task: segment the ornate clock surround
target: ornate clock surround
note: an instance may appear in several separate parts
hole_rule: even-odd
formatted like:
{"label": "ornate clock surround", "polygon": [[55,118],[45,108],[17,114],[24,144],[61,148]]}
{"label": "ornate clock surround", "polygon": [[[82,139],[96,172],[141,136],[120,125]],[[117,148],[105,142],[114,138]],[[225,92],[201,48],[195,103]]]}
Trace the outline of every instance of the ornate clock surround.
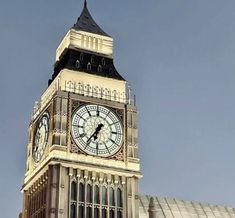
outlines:
{"label": "ornate clock surround", "polygon": [[[104,103],[102,104],[101,102],[97,103],[93,101],[92,102],[88,102],[76,100],[72,100],[71,103],[71,113],[69,118],[70,120],[69,135],[70,133],[70,152],[73,153],[88,155],[83,150],[78,147],[73,138],[71,135],[71,123],[72,115],[78,107],[89,104],[96,104],[108,108],[114,112],[115,114],[120,120],[123,126],[123,129],[125,129],[125,116],[124,107],[123,109],[112,106],[114,105],[109,105]],[[122,161],[124,160],[125,138],[125,130],[123,133],[123,141],[121,147],[115,154],[111,155],[108,157],[103,157],[97,156],[104,159],[112,159]]]}

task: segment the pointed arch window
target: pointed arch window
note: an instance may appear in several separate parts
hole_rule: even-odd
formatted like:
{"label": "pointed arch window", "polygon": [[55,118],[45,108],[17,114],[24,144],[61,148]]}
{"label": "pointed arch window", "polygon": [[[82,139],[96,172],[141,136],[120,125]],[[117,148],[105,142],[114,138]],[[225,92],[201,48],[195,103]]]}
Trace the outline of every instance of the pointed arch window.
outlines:
{"label": "pointed arch window", "polygon": [[74,180],[71,184],[71,199],[72,201],[76,201],[77,199],[77,185],[75,181]]}
{"label": "pointed arch window", "polygon": [[91,68],[91,64],[90,61],[87,65],[87,70],[89,70],[90,72]]}
{"label": "pointed arch window", "polygon": [[102,72],[102,66],[100,64],[98,67],[98,72]]}
{"label": "pointed arch window", "polygon": [[80,183],[79,186],[79,200],[80,202],[84,202],[85,198],[84,199],[85,195],[85,188],[83,183]]}
{"label": "pointed arch window", "polygon": [[96,204],[100,204],[100,199],[99,186],[97,185],[95,185],[94,190],[94,203]]}
{"label": "pointed arch window", "polygon": [[80,67],[80,61],[78,59],[75,64],[75,66],[78,70]]}
{"label": "pointed arch window", "polygon": [[115,206],[115,193],[113,188],[111,186],[109,189],[109,202],[110,206]]}
{"label": "pointed arch window", "polygon": [[107,205],[108,201],[107,203],[107,189],[104,185],[102,188],[102,203],[103,205]]}
{"label": "pointed arch window", "polygon": [[120,188],[118,188],[117,191],[117,205],[118,207],[122,207],[123,204],[122,199],[122,192]]}
{"label": "pointed arch window", "polygon": [[93,185],[89,184],[87,186],[87,200],[86,198],[87,203],[92,203],[92,186]]}

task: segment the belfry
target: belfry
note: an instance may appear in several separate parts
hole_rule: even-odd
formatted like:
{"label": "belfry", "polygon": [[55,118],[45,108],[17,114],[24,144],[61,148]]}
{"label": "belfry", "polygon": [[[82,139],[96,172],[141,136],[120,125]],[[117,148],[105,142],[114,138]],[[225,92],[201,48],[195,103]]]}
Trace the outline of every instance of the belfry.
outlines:
{"label": "belfry", "polygon": [[25,177],[22,189],[23,197],[23,208],[21,217],[26,218],[100,218],[137,218],[139,213],[138,200],[138,182],[141,177],[139,160],[137,155],[138,151],[137,140],[137,109],[129,93],[126,80],[119,74],[114,65],[113,58],[113,39],[98,26],[92,17],[85,1],[83,10],[77,21],[64,37],[57,48],[53,74],[48,83],[48,87],[35,104],[28,131],[28,137],[26,167]]}

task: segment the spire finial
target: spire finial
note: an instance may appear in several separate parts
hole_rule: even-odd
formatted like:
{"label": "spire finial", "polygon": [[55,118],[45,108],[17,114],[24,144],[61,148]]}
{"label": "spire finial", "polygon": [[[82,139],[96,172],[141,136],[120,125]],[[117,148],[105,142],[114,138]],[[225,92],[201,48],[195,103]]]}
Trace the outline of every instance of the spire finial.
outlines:
{"label": "spire finial", "polygon": [[84,0],[84,7],[87,7],[87,0]]}

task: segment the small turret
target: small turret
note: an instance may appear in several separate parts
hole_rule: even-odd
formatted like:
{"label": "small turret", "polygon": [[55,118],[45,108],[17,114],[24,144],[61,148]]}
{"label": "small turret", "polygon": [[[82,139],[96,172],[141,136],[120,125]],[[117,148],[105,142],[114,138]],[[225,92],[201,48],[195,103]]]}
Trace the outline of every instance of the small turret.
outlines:
{"label": "small turret", "polygon": [[150,200],[148,212],[149,212],[149,218],[156,218],[157,216],[156,217],[157,211],[156,210],[154,198],[152,197],[151,196]]}

